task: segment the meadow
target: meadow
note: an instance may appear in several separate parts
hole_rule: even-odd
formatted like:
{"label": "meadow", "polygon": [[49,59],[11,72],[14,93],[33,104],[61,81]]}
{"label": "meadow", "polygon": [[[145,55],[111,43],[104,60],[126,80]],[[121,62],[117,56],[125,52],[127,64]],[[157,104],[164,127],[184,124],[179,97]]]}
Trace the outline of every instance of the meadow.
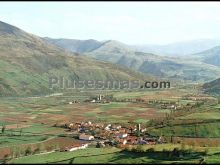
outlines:
{"label": "meadow", "polygon": [[[215,163],[219,162],[220,133],[219,126],[219,103],[212,104],[216,101],[215,97],[204,95],[198,91],[183,87],[179,89],[132,91],[91,91],[71,93],[66,93],[60,96],[22,97],[7,97],[0,99],[0,128],[5,127],[4,133],[0,133],[0,159],[4,160],[7,157],[17,148],[22,146],[25,150],[30,145],[33,150],[36,146],[43,145],[45,151],[50,151],[55,145],[64,147],[79,142],[69,137],[65,129],[53,126],[57,124],[60,125],[67,123],[74,122],[88,121],[104,123],[113,123],[126,124],[131,123],[135,124],[139,123],[144,124],[147,128],[147,133],[156,136],[164,135],[168,139],[173,138],[173,142],[165,146],[155,145],[157,146],[144,146],[154,148],[155,152],[137,153],[125,151],[118,148],[96,148],[92,147],[74,152],[57,152],[39,155],[33,155],[10,159],[10,163],[30,163],[28,162],[42,163],[130,163],[198,163],[204,156],[201,152],[209,149],[209,154],[205,155],[207,163]],[[161,108],[159,103],[154,101],[159,101],[160,103],[175,102],[182,106],[195,103],[197,102],[192,99],[187,99],[184,97],[195,92],[203,97],[208,97],[208,102],[201,106],[197,107],[192,110],[172,118],[172,111],[173,110]],[[181,148],[182,144],[193,148],[195,152],[200,151],[197,153],[188,155],[183,159],[181,158],[169,159],[164,155],[163,150],[171,150],[176,147]],[[84,102],[82,101],[101,93],[103,95],[110,95],[115,99],[108,103],[94,103]],[[72,100],[78,100],[80,103],[68,104]],[[145,102],[137,102],[136,99],[141,99]],[[158,123],[163,122],[163,124],[158,127]],[[151,104],[147,101],[153,101]]]}
{"label": "meadow", "polygon": [[[200,147],[195,148],[189,153],[180,158],[172,156],[168,156],[174,148],[182,147],[179,145],[159,145],[157,146],[151,146],[145,147],[146,152],[139,152],[141,153],[124,151],[117,148],[91,148],[70,152],[65,152],[61,153],[57,152],[51,153],[44,155],[38,155],[28,156],[21,158],[15,159],[9,163],[29,163],[33,162],[40,163],[62,163],[66,164],[85,163],[114,163],[112,164],[123,163],[135,164],[144,163],[160,163],[164,164],[175,163],[185,164],[187,163],[198,164],[201,159],[205,157],[207,163],[220,163],[219,155],[220,156],[219,150],[220,148],[214,147],[204,156],[205,148],[198,148]],[[147,151],[147,149],[151,148],[154,147],[154,152]]]}

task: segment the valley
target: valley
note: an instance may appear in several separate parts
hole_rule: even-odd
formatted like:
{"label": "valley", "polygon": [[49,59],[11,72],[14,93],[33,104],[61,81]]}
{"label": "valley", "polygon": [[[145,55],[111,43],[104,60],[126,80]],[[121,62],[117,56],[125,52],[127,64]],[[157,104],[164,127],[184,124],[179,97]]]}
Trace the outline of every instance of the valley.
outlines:
{"label": "valley", "polygon": [[[110,161],[123,163],[129,161],[136,163],[143,161],[146,162],[167,162],[171,161],[183,163],[190,162],[198,163],[204,156],[207,162],[219,162],[216,158],[219,154],[220,137],[219,124],[220,120],[218,111],[219,105],[218,98],[204,94],[194,88],[188,86],[179,89],[159,89],[132,91],[88,91],[73,93],[63,93],[63,95],[46,97],[42,96],[37,98],[15,97],[2,98],[0,102],[1,108],[1,115],[0,117],[1,125],[5,127],[4,134],[2,131],[0,141],[1,159],[5,161],[9,161],[17,163],[22,162],[30,162],[34,159],[40,163],[50,163],[57,162],[70,163],[75,163],[79,161],[85,162],[93,160],[97,163],[97,155],[101,162]],[[71,123],[82,123],[88,122],[106,125],[111,124],[116,124],[126,127],[133,126],[140,124],[143,129],[146,128],[146,132],[142,132],[140,136],[153,137],[158,138],[162,135],[166,142],[159,144],[137,144],[133,145],[129,144],[111,147],[97,148],[95,143],[101,140],[96,139],[94,142],[79,140],[78,137],[79,134],[65,126]],[[184,150],[197,153],[195,157],[188,155],[187,161],[179,157],[171,156],[168,160],[162,155],[172,151],[177,148],[182,152],[183,146],[185,146]],[[64,148],[84,143],[91,143],[87,149],[76,151],[59,152]],[[111,96],[108,102],[104,103],[95,102],[95,103],[85,101],[101,94],[106,97]],[[156,158],[152,161],[153,156],[160,154],[156,152],[161,152],[161,161]],[[137,147],[134,153],[130,151],[131,147]],[[123,154],[122,159],[118,160],[114,159],[120,155]],[[69,104],[74,99],[76,103]],[[135,157],[130,161],[129,156]],[[80,159],[80,152],[84,158]],[[27,149],[31,150],[26,155]],[[94,150],[98,150],[94,156]],[[18,149],[21,145],[23,149]],[[154,150],[150,151],[151,147]]]}
{"label": "valley", "polygon": [[[71,164],[78,163],[138,163],[158,164],[165,163],[169,164],[174,163],[184,164],[188,163],[199,164],[208,163],[206,164],[220,163],[220,105],[219,80],[220,76],[218,40],[193,41],[161,46],[143,46],[143,47],[128,45],[116,40],[99,41],[94,39],[83,40],[71,39],[54,39],[47,37],[41,37],[24,31],[14,26],[0,21],[0,163],[5,164],[32,163],[50,164],[59,163]],[[105,82],[128,82],[137,81],[141,83],[135,88],[104,88],[78,88],[70,89],[70,83],[75,82],[94,82],[98,81]],[[182,46],[187,48],[181,50]]]}

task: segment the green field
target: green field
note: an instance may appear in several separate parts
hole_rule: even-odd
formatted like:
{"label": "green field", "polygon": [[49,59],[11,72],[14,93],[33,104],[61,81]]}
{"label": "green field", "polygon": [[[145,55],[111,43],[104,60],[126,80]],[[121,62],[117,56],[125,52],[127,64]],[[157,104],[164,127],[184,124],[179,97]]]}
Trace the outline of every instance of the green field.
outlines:
{"label": "green field", "polygon": [[[0,127],[7,125],[4,134],[0,134],[0,149],[4,149],[4,147],[12,147],[33,144],[40,144],[50,139],[58,137],[62,134],[65,134],[65,130],[61,128],[53,127],[54,124],[67,123],[77,121],[85,121],[89,120],[94,122],[115,123],[125,124],[132,121],[134,123],[141,123],[149,127],[148,133],[157,136],[163,135],[169,138],[171,135],[176,137],[178,136],[201,137],[205,138],[214,137],[220,137],[219,116],[218,105],[213,105],[205,104],[200,107],[195,108],[193,112],[188,112],[174,118],[168,119],[161,128],[154,128],[153,120],[160,120],[172,112],[170,109],[161,109],[157,103],[150,104],[144,103],[137,103],[118,101],[114,101],[106,104],[96,103],[80,103],[69,105],[69,101],[76,100],[84,100],[92,96],[99,94],[101,92],[88,92],[82,93],[68,93],[61,96],[47,97],[25,98],[20,97],[14,98],[2,98],[0,101]],[[181,144],[169,144],[165,145],[145,146],[145,150],[153,147],[156,153],[138,153],[123,151],[117,148],[90,148],[73,152],[56,152],[48,154],[26,156],[16,159],[11,160],[11,163],[27,163],[31,162],[40,163],[129,163],[198,163],[200,159],[204,157],[204,155],[196,150],[194,154],[187,155],[183,158],[170,158],[166,155],[164,155],[163,150],[171,151],[176,147],[181,148]],[[106,91],[102,93],[113,95],[115,99],[136,98],[142,98],[146,100],[156,100],[160,102],[176,102],[182,105],[187,105],[187,103],[195,103],[191,100],[180,99],[191,92],[187,89],[174,90],[170,90],[155,91],[136,91],[132,92],[126,91],[121,92],[115,91]],[[208,149],[210,153],[206,156],[206,162],[211,163],[217,163],[219,155],[219,148],[208,147],[204,147],[202,143],[202,151]],[[194,143],[197,148],[201,145]],[[216,142],[216,146],[219,146],[219,142]],[[197,122],[203,122],[198,125]],[[25,126],[20,129],[19,126]]]}
{"label": "green field", "polygon": [[[168,145],[161,145],[163,146],[155,147],[154,153],[150,152],[138,153],[123,151],[119,149],[115,148],[91,148],[70,152],[61,152],[63,153],[57,152],[48,154],[32,156],[28,156],[10,161],[10,163],[29,163],[33,162],[38,163],[62,163],[66,164],[85,163],[122,163],[136,164],[141,163],[199,163],[200,159],[204,157],[201,151],[205,150],[200,148],[200,151],[196,151],[192,154],[187,154],[181,158],[170,157],[166,156],[165,150],[172,151],[176,147],[181,147],[177,145],[172,146]],[[220,155],[219,148],[213,148],[211,152],[206,154],[205,158],[207,163],[219,163],[220,159],[218,159]]]}

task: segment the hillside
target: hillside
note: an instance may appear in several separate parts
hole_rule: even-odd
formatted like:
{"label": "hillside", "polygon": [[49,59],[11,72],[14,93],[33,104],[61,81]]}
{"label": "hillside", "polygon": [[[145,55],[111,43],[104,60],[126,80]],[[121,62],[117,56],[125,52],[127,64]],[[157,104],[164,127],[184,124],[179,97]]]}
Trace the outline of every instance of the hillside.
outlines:
{"label": "hillside", "polygon": [[[199,60],[189,60],[189,58],[182,58],[178,57],[178,58],[163,56],[159,56],[154,54],[135,51],[135,49],[127,45],[117,41],[110,40],[105,42],[104,42],[95,49],[84,53],[84,55],[98,59],[104,61],[106,61],[133,69],[146,74],[150,74],[154,76],[178,80],[201,81],[210,81],[214,79],[220,75],[220,68],[209,64],[204,63]],[[65,50],[69,51],[69,49],[64,46],[60,46]]]}
{"label": "hillside", "polygon": [[205,63],[210,64],[215,66],[220,67],[220,46],[216,46],[218,47],[215,47],[211,49],[209,49],[205,51],[195,54],[193,55],[199,58]]}
{"label": "hillside", "polygon": [[203,87],[204,92],[212,94],[220,94],[220,78],[219,78],[215,80],[204,84],[203,84],[202,88]]}
{"label": "hillside", "polygon": [[140,45],[132,46],[138,51],[140,51],[150,53],[155,53],[155,54],[177,57],[183,57],[187,55],[188,56],[192,54],[198,53],[212,48],[220,45],[220,39],[198,39],[200,40],[195,40],[179,42],[172,43],[164,45]]}
{"label": "hillside", "polygon": [[54,39],[46,37],[47,38],[42,38],[44,39],[49,42],[49,43],[54,44],[59,47],[61,48],[65,48],[67,50],[71,52],[83,53],[91,51],[95,49],[96,49],[102,45],[102,42],[97,41],[92,39],[88,40],[84,40],[68,39]]}
{"label": "hillside", "polygon": [[33,95],[47,94],[54,91],[49,90],[49,77],[53,75],[58,77],[62,76],[66,78],[70,78],[76,80],[118,80],[139,79],[150,78],[144,76],[141,74],[122,67],[105,62],[101,62],[87,57],[77,56],[73,53],[69,53],[53,45],[34,35],[25,32],[15,27],[0,21],[0,96]]}

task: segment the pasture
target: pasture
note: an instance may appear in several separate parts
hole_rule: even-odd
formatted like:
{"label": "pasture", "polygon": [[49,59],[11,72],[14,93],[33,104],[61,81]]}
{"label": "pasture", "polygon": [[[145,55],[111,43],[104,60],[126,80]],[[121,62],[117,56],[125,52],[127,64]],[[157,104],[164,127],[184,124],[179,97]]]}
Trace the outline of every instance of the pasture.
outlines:
{"label": "pasture", "polygon": [[[71,145],[80,142],[65,137],[61,140],[59,135],[68,135],[65,129],[53,126],[56,124],[60,125],[73,122],[90,121],[104,123],[115,123],[124,124],[131,123],[135,124],[140,123],[145,124],[147,127],[152,120],[163,121],[167,115],[171,113],[171,110],[161,108],[159,104],[155,103],[151,104],[146,103],[149,101],[170,102],[176,102],[181,105],[185,105],[196,102],[192,99],[186,99],[183,97],[193,92],[187,89],[171,89],[166,90],[132,91],[98,91],[71,93],[66,93],[62,96],[40,97],[30,97],[24,98],[20,97],[4,98],[0,98],[0,129],[5,128],[4,132],[0,133],[0,160],[8,154],[15,148],[22,146],[23,148],[30,146],[35,149],[39,145],[43,145],[49,151],[52,146],[56,145],[66,147],[61,144]],[[163,135],[169,138],[171,135],[175,137],[181,136],[186,138],[180,141],[190,146],[194,145],[210,149],[214,146],[219,146],[219,142],[218,138],[215,142],[204,140],[213,137],[220,137],[219,122],[219,105],[212,105],[206,104],[197,108],[193,112],[180,116],[176,117],[168,122],[169,125],[164,125],[160,128],[149,127],[148,133],[157,136]],[[44,155],[37,155],[27,156],[12,160],[11,163],[27,163],[34,160],[35,163],[51,163],[55,162],[68,163],[80,163],[84,162],[93,163],[151,163],[170,163],[171,161],[164,158],[163,153],[160,159],[156,159],[155,154],[145,153],[128,153],[116,148],[105,148],[101,149],[95,148],[89,148],[77,152],[63,153],[57,152]],[[106,95],[111,95],[117,100],[107,103],[96,103],[82,102],[92,96],[100,94]],[[178,163],[197,163],[201,157],[199,153],[197,158],[187,158],[187,160],[174,160]],[[208,162],[217,162],[218,155],[215,151],[215,155],[209,155]],[[194,143],[188,138],[198,136],[202,138],[199,144]],[[116,101],[125,99],[142,99],[146,102],[120,101]],[[78,100],[80,103],[68,104],[72,100]],[[154,146],[155,150],[161,152],[160,146]],[[170,144],[171,148],[179,144]],[[202,121],[205,123],[196,124]],[[166,145],[165,149],[170,148]],[[215,99],[211,97],[209,99]]]}

